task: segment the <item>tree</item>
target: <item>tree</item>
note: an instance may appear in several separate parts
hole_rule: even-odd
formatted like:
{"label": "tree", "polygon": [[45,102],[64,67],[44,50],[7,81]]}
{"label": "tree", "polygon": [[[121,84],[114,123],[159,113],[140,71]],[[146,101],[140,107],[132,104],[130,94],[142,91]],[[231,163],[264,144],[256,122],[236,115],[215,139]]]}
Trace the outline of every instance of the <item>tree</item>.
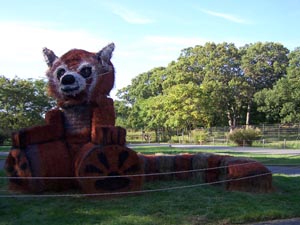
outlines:
{"label": "tree", "polygon": [[205,76],[201,86],[204,96],[205,96],[203,106],[206,110],[206,114],[211,115],[213,119],[213,124],[223,125],[225,121],[233,130],[235,127],[243,109],[243,105],[246,95],[245,89],[246,85],[244,78],[242,76],[242,72],[240,68],[240,55],[239,51],[234,44],[225,42],[220,44],[212,44],[206,45],[208,48],[207,52],[210,52],[209,57],[206,61],[206,65],[204,69],[205,73]]}
{"label": "tree", "polygon": [[5,78],[4,76],[0,76],[0,87],[1,85],[0,94],[0,126],[1,128],[9,131],[43,123],[43,117],[48,110],[53,107],[54,101],[49,98],[46,93],[46,83],[42,80],[24,80],[16,77],[12,79]]}
{"label": "tree", "polygon": [[163,89],[167,89],[174,85],[181,84],[186,84],[190,82],[194,83],[200,86],[205,76],[210,60],[214,59],[213,51],[217,46],[213,43],[206,43],[205,46],[198,45],[193,48],[191,47],[182,50],[180,56],[176,62],[174,61],[171,62],[166,69],[167,78],[163,84]]}
{"label": "tree", "polygon": [[166,130],[168,136],[169,133],[168,127],[165,126],[166,118],[167,120],[167,116],[165,113],[165,106],[166,108],[165,101],[165,96],[160,94],[160,95],[148,98],[149,99],[142,100],[139,102],[140,110],[139,115],[141,119],[143,122],[144,127],[142,128],[145,130],[150,130],[155,131],[157,140],[155,141],[160,141],[158,140],[159,134],[158,136],[159,132],[165,133]]}
{"label": "tree", "polygon": [[[277,98],[268,98],[266,89],[271,89],[276,82],[286,77],[286,71],[288,64],[288,50],[280,44],[271,42],[250,44],[238,49],[234,44],[225,42],[219,44],[209,43],[183,49],[177,61],[172,61],[166,68],[160,67],[141,74],[132,80],[132,83],[118,92],[118,96],[122,102],[123,108],[130,113],[126,113],[127,126],[140,129],[189,130],[197,126],[219,126],[229,124],[232,130],[242,120],[249,124],[251,112],[251,121],[261,121],[263,113],[256,114],[257,109],[263,110],[262,99],[270,99],[269,105]],[[279,112],[281,116],[286,112],[291,111],[294,106],[290,103],[277,110],[272,112],[272,122],[277,120]],[[288,88],[290,84],[282,82],[281,89]],[[271,121],[270,113],[268,119]]]}
{"label": "tree", "polygon": [[[144,129],[147,125],[142,114],[143,110],[143,107],[145,107],[144,100],[160,95],[163,91],[163,86],[162,88],[163,83],[166,78],[166,72],[164,67],[158,67],[146,72],[139,75],[133,79],[131,84],[117,92],[117,96],[120,100],[116,105],[116,112],[122,115],[124,120],[126,116],[126,123],[123,119],[122,123],[127,125],[127,127],[139,129]],[[126,113],[123,111],[121,114],[120,112],[126,108]],[[119,122],[121,120],[117,119]]]}
{"label": "tree", "polygon": [[254,94],[259,91],[265,88],[270,88],[282,77],[286,75],[286,69],[288,65],[288,56],[289,50],[282,45],[278,43],[268,42],[263,43],[258,41],[257,43],[249,45],[242,49],[244,53],[242,57],[242,67],[245,78],[249,84],[248,89],[247,111],[246,120],[246,125],[249,125],[250,121],[250,114],[252,105],[254,101]]}
{"label": "tree", "polygon": [[190,131],[193,128],[200,124],[205,120],[201,114],[201,111],[199,101],[201,95],[201,91],[198,85],[191,82],[187,84],[180,84],[174,85],[166,91],[163,97],[163,101],[164,105],[163,106],[164,114],[165,118],[166,116],[165,127],[170,127],[170,128],[182,130],[186,128]]}
{"label": "tree", "polygon": [[147,72],[140,74],[131,81],[131,84],[126,87],[119,90],[118,89],[117,96],[118,98],[124,100],[127,104],[132,105],[138,100],[141,99],[146,99],[150,97],[156,96],[162,93],[162,84],[164,80],[166,77],[165,72],[165,68],[163,67],[159,67],[151,70]]}
{"label": "tree", "polygon": [[284,122],[282,123],[299,122],[300,120],[300,62],[300,48],[298,47],[288,55],[289,63],[287,70],[287,76],[282,78],[275,84],[273,88],[264,89],[256,94],[255,95],[255,102],[259,105],[258,110],[266,114],[266,119],[270,122]]}
{"label": "tree", "polygon": [[129,111],[130,107],[128,106],[124,100],[116,100],[114,101],[114,105],[116,116],[116,125],[119,126],[123,127],[127,127],[129,128],[128,120],[127,120],[129,116]]}

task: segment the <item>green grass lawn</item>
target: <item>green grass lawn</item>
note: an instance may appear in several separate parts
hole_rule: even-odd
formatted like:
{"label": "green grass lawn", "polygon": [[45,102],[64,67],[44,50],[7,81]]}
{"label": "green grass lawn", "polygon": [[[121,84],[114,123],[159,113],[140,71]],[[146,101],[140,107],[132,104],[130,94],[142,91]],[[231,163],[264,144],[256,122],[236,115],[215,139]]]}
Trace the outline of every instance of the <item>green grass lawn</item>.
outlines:
{"label": "green grass lawn", "polygon": [[0,152],[6,152],[10,150],[11,148],[11,146],[0,146]]}
{"label": "green grass lawn", "polygon": [[[136,195],[130,195],[121,197],[103,198],[79,197],[23,198],[19,197],[13,198],[0,198],[0,225],[15,224],[21,225],[24,224],[76,224],[123,225],[165,225],[172,224],[177,225],[216,224],[239,224],[276,219],[300,217],[300,190],[299,186],[300,180],[300,176],[287,176],[276,173],[273,177],[274,192],[265,194],[257,194],[241,192],[230,192],[219,186],[203,186],[167,191],[155,192]],[[293,165],[300,164],[300,157],[290,158],[284,155],[280,156],[249,154],[235,154],[233,155],[252,157],[261,161],[272,160],[279,164],[289,164]],[[149,182],[144,184],[143,190],[150,190],[162,188],[173,187],[198,184],[197,180],[192,180],[188,181],[171,181]],[[190,149],[177,149],[165,147],[140,147],[133,149],[143,153],[155,153],[159,152],[172,153],[195,151]],[[14,194],[7,191],[7,179],[0,179],[0,195],[7,195]],[[226,152],[209,150],[208,152],[224,154],[229,154]],[[0,171],[0,176],[5,177],[4,171]]]}
{"label": "green grass lawn", "polygon": [[[275,192],[267,194],[254,194],[239,192],[229,192],[218,186],[204,186],[179,190],[167,191],[150,193],[131,196],[108,198],[67,197],[41,198],[2,198],[0,202],[0,224],[16,224],[20,225],[25,224],[83,224],[87,225],[91,224],[116,225],[157,225],[176,224],[180,225],[213,224],[225,224],[244,223],[274,219],[300,217],[300,191],[299,187],[300,177],[293,177],[274,175],[274,182]],[[189,184],[193,184],[197,181],[170,181],[166,182],[160,182],[146,183],[143,189],[154,189],[164,187],[180,186]],[[5,190],[6,183],[2,181],[1,186],[2,194],[9,194]]]}

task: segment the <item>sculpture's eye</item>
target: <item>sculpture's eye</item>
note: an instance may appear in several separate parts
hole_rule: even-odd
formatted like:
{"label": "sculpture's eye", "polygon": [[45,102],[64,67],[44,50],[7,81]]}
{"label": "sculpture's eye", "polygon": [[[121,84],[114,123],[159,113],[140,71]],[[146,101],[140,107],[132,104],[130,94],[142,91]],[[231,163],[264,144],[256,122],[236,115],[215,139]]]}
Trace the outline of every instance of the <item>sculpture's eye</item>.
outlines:
{"label": "sculpture's eye", "polygon": [[57,75],[57,79],[60,80],[61,77],[65,74],[66,70],[62,68],[58,70],[56,74]]}
{"label": "sculpture's eye", "polygon": [[91,76],[92,72],[92,67],[88,66],[83,67],[82,70],[81,68],[79,73],[82,75],[80,76],[83,76],[85,78],[87,78]]}

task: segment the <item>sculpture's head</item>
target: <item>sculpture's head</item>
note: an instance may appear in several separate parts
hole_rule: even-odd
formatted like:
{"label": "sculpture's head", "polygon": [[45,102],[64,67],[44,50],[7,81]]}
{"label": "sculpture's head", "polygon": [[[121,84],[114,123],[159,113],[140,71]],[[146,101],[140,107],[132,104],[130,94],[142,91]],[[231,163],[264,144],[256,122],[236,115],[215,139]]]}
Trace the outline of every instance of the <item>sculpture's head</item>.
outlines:
{"label": "sculpture's head", "polygon": [[113,87],[114,83],[114,68],[110,60],[115,46],[111,43],[95,54],[84,50],[74,49],[69,51],[60,57],[57,57],[54,52],[46,48],[43,49],[46,62],[49,68],[47,72],[47,76],[49,81],[48,86],[49,95],[55,98],[60,106],[67,106],[92,102],[101,95],[108,95]]}

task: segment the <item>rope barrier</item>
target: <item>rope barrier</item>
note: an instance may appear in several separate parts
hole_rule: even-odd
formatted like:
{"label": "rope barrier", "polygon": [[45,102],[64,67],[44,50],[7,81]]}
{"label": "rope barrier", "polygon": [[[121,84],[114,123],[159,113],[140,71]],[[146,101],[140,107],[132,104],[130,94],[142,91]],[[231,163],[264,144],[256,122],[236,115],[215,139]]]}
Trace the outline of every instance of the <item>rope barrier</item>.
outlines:
{"label": "rope barrier", "polygon": [[265,176],[268,175],[272,175],[272,173],[270,172],[269,172],[257,175],[253,175],[245,177],[238,178],[225,180],[211,182],[207,183],[203,183],[188,185],[179,186],[171,187],[146,190],[133,191],[119,192],[99,193],[79,194],[50,194],[36,195],[32,194],[22,195],[23,194],[15,195],[0,195],[0,198],[39,198],[46,197],[44,198],[53,197],[85,197],[106,196],[123,195],[136,194],[140,194],[157,192],[166,191],[178,190],[182,189],[198,187],[224,183],[241,180],[250,179],[257,177]]}
{"label": "rope barrier", "polygon": [[[6,179],[29,180],[37,180],[41,179],[46,180],[58,180],[87,179],[95,179],[116,178],[120,178],[124,177],[124,178],[128,177],[153,176],[169,175],[176,174],[191,173],[200,172],[204,172],[212,170],[225,169],[229,167],[226,164],[225,166],[221,166],[208,168],[195,169],[191,170],[176,171],[164,172],[155,173],[139,174],[118,175],[108,176],[94,176],[74,177],[0,177],[0,180]],[[269,159],[271,160],[261,161],[263,162],[254,161],[243,163],[238,164],[230,165],[231,167],[248,165],[260,163],[264,163],[272,161],[277,159]],[[294,154],[287,157],[289,158],[296,157],[296,156],[300,156],[300,154]]]}
{"label": "rope barrier", "polygon": [[[97,179],[111,178],[132,177],[149,176],[153,176],[168,175],[177,174],[188,173],[206,171],[212,170],[223,169],[228,168],[228,166],[221,166],[217,167],[205,168],[200,169],[188,170],[177,171],[163,172],[156,173],[138,174],[119,175],[107,176],[95,176],[75,177],[0,177],[0,179],[22,179],[37,180],[41,179],[50,180],[54,179],[61,180],[67,179],[65,180],[72,179],[92,179],[99,178]],[[245,165],[259,163],[253,161],[251,162],[244,163],[232,165],[233,166],[243,166]]]}
{"label": "rope barrier", "polygon": [[[198,187],[224,183],[249,179],[270,175],[272,175],[272,172],[268,172],[260,174],[254,175],[239,178],[223,180],[205,183],[201,183],[189,185],[161,188],[149,190],[144,190],[121,192],[95,193],[83,194],[41,194],[43,195],[30,194],[0,195],[0,198],[37,198],[60,197],[78,197],[109,196],[122,195],[137,194],[150,193],[164,191],[180,190],[181,189]],[[28,179],[69,179],[86,179],[105,178],[137,176],[152,176],[168,174],[179,173],[183,173],[201,171],[214,170],[229,167],[227,166],[221,166],[219,167],[209,168],[194,170],[181,171],[161,173],[146,174],[132,175],[108,176],[78,177],[64,177],[66,178],[60,177],[29,177],[25,179]],[[252,161],[252,162],[237,164],[230,166],[241,166],[255,163],[259,163],[257,161]],[[24,177],[0,177],[2,179],[24,179]],[[300,154],[294,154],[287,157],[290,158],[295,157],[300,156]],[[287,170],[300,167],[299,165],[296,165],[284,170]],[[269,162],[277,159],[272,159],[260,163]]]}

